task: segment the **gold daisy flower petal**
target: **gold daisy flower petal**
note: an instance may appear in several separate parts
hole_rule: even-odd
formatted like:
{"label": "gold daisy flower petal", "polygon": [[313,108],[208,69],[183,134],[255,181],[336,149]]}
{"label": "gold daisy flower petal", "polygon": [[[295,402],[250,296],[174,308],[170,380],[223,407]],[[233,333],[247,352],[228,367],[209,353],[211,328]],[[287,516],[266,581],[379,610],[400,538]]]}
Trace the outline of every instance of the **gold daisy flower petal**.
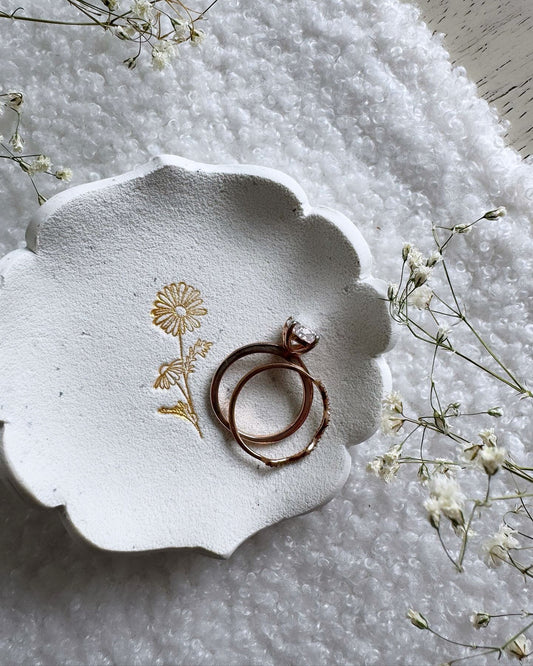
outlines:
{"label": "gold daisy flower petal", "polygon": [[204,308],[200,308],[195,306],[190,306],[188,310],[189,314],[193,316],[201,316],[205,315],[208,311]]}
{"label": "gold daisy flower petal", "polygon": [[164,287],[157,294],[151,314],[153,318],[153,323],[169,334],[176,336],[184,334],[187,330],[191,331],[201,326],[198,317],[207,314],[207,310],[201,306],[203,301],[198,290],[182,281],[177,284],[173,283]]}

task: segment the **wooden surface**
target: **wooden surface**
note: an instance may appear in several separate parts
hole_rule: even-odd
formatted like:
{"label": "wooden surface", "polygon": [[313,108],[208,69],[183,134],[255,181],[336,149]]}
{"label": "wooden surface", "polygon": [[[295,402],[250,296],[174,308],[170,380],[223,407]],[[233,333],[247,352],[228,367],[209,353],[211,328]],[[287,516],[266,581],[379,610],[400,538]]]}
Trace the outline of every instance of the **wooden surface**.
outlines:
{"label": "wooden surface", "polygon": [[533,154],[533,0],[415,0],[422,12],[422,16],[432,30],[446,35],[445,42],[453,63],[464,66],[472,79],[477,83],[480,95],[497,108],[501,116],[509,120],[511,124],[507,134],[508,143],[515,147],[524,158]]}

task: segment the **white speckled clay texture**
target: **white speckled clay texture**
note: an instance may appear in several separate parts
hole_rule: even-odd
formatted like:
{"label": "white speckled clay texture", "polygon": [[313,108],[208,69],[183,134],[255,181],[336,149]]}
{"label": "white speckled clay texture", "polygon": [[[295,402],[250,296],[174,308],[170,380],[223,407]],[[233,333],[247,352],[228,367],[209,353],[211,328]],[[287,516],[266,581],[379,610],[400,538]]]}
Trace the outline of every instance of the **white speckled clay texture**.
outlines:
{"label": "white speckled clay texture", "polygon": [[[201,49],[184,48],[173,68],[157,74],[144,64],[131,73],[119,64],[127,56],[122,43],[95,30],[1,23],[0,58],[4,88],[23,90],[27,98],[25,129],[31,137],[27,149],[44,150],[75,171],[74,184],[122,173],[158,153],[173,153],[205,163],[251,163],[277,168],[298,180],[313,205],[328,205],[355,220],[374,254],[376,276],[396,280],[402,241],[414,240],[427,250],[431,220],[441,224],[469,222],[496,205],[506,205],[510,215],[458,240],[449,258],[458,288],[466,291],[471,314],[521,376],[531,378],[531,256],[532,171],[504,143],[502,127],[461,70],[453,69],[437,37],[432,37],[411,6],[392,0],[251,3],[223,0],[213,7],[206,29],[210,35]],[[417,607],[438,628],[458,641],[480,640],[469,626],[468,614],[481,608],[490,612],[526,608],[529,600],[520,578],[487,569],[478,559],[474,541],[461,576],[449,567],[421,507],[427,493],[406,470],[388,487],[365,472],[366,462],[390,443],[380,434],[350,451],[353,469],[341,494],[321,509],[270,528],[251,538],[226,562],[193,553],[171,551],[132,556],[99,552],[69,537],[57,512],[27,504],[4,489],[0,505],[1,661],[7,664],[212,665],[437,664],[460,654],[405,621],[407,607]],[[510,409],[498,423],[501,441],[520,462],[531,466],[529,409],[480,376],[471,376],[452,363],[445,373],[441,391],[469,406],[506,403]],[[30,188],[15,167],[2,169],[1,251],[20,245],[36,204]],[[403,335],[388,357],[395,386],[414,407],[427,395],[428,356]],[[27,13],[61,11],[49,1],[24,3]],[[502,641],[511,627],[503,622],[496,633]]]}
{"label": "white speckled clay texture", "polygon": [[[27,231],[28,248],[9,253],[0,263],[0,419],[4,421],[3,450],[6,462],[21,486],[47,507],[63,506],[75,529],[94,545],[110,550],[138,551],[175,547],[196,547],[227,558],[247,537],[265,527],[326,504],[345,483],[352,463],[346,447],[368,439],[379,426],[382,394],[390,390],[390,373],[381,354],[391,345],[391,325],[386,298],[386,283],[371,278],[368,247],[352,222],[334,211],[310,207],[299,187],[284,174],[264,167],[229,167],[204,165],[172,156],[160,156],[130,173],[69,189],[42,205]],[[277,460],[305,449],[329,409],[331,420],[311,455],[274,469],[247,455],[220,424],[209,402],[209,384],[219,364],[235,349],[267,339],[279,347],[288,312],[320,333],[319,346],[298,357],[328,389],[324,399],[311,395],[310,413],[300,432],[275,445],[252,446],[250,450]],[[261,375],[240,394],[236,414],[243,432],[275,433],[292,420],[298,414],[287,369]],[[216,391],[223,413],[228,414],[229,377],[245,373],[246,358],[229,367]],[[263,353],[248,358],[252,367],[273,358]]]}

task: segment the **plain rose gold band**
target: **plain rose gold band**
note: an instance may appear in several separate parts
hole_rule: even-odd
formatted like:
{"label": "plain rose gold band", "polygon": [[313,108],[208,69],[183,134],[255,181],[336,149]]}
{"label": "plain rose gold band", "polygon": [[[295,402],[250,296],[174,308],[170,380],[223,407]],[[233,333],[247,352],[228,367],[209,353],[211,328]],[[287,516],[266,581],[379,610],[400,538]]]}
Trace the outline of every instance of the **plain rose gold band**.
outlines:
{"label": "plain rose gold band", "polygon": [[[218,368],[211,382],[210,395],[211,406],[219,421],[226,429],[230,430],[229,422],[222,412],[219,399],[220,385],[223,376],[230,366],[241,358],[254,354],[268,354],[280,356],[288,362],[301,366],[306,371],[308,371],[299,354],[291,351],[284,346],[270,343],[255,343],[239,348],[227,357]],[[262,436],[245,433],[241,433],[242,437],[248,441],[258,444],[274,443],[283,440],[296,432],[306,420],[309,414],[313,400],[313,382],[304,375],[301,376],[304,392],[301,407],[296,419],[285,429],[275,434]]]}

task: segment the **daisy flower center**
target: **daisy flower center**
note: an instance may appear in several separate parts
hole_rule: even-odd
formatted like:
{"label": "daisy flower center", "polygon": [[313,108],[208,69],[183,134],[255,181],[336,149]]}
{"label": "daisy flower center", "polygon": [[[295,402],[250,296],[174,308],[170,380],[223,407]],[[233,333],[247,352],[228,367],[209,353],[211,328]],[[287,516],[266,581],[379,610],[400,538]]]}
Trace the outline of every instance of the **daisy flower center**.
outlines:
{"label": "daisy flower center", "polygon": [[175,308],[175,314],[179,317],[183,317],[187,315],[187,311],[185,307],[181,305],[177,305]]}

